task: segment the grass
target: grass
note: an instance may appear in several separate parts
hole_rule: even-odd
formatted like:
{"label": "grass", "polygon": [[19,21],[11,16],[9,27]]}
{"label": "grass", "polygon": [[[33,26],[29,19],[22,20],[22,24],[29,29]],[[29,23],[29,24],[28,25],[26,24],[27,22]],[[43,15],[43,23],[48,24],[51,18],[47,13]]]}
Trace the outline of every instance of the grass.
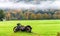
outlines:
{"label": "grass", "polygon": [[[60,20],[16,20],[18,21],[14,20],[16,21],[0,21],[0,36],[41,36],[39,35],[44,36],[56,36],[58,31],[59,33],[60,31]],[[21,32],[14,33],[13,31],[13,27],[16,26],[17,23],[21,23],[21,24],[26,26],[27,25],[31,25],[33,29],[32,30],[33,33]]]}

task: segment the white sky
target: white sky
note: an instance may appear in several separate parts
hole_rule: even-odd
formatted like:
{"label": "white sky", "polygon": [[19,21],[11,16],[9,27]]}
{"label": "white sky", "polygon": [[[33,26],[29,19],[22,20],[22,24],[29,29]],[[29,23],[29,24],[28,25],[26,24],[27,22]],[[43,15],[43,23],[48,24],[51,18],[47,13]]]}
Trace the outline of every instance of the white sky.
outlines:
{"label": "white sky", "polygon": [[40,4],[30,4],[29,2],[29,4],[22,2],[17,3],[11,2],[10,1],[12,0],[0,0],[0,8],[24,8],[28,9],[33,7],[33,8],[46,9],[50,8],[55,9],[60,9],[60,0],[50,1],[41,1]]}

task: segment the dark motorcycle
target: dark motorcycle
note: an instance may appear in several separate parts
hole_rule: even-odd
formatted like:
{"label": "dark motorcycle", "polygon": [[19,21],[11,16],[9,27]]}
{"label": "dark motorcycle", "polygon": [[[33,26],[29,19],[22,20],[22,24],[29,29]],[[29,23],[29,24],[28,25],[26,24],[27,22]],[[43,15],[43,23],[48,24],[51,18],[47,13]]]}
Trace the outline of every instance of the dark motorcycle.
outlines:
{"label": "dark motorcycle", "polygon": [[31,32],[32,28],[30,25],[25,26],[18,24],[17,23],[17,27],[16,25],[13,29],[14,32],[21,31]]}

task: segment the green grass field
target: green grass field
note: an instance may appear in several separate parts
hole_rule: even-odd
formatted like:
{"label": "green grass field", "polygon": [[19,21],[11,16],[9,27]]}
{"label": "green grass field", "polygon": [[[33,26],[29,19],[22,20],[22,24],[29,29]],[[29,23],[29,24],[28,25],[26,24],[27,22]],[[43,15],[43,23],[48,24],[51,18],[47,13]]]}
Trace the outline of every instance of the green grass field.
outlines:
{"label": "green grass field", "polygon": [[[21,21],[17,20],[18,21],[14,20],[16,21],[0,21],[0,36],[56,36],[57,32],[60,32],[60,20],[19,20]],[[21,23],[23,25],[31,25],[33,29],[32,30],[33,33],[21,32],[14,33],[13,31],[13,27],[16,26],[17,23]]]}

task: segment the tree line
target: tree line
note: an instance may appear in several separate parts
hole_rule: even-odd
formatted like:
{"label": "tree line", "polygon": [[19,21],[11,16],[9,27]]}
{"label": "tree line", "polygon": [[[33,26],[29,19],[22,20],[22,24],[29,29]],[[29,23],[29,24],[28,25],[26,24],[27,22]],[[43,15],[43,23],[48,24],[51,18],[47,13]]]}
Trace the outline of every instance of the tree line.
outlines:
{"label": "tree line", "polygon": [[[41,11],[40,9],[39,11],[34,11],[34,10],[25,10],[23,11],[22,9],[21,11],[16,11],[14,12],[14,11],[11,11],[11,12],[5,12],[0,10],[0,18],[5,18],[6,20],[43,20],[43,19],[60,19],[60,11]],[[4,13],[1,12],[4,12]],[[2,14],[4,14],[2,15]],[[4,16],[2,17],[2,16]]]}

